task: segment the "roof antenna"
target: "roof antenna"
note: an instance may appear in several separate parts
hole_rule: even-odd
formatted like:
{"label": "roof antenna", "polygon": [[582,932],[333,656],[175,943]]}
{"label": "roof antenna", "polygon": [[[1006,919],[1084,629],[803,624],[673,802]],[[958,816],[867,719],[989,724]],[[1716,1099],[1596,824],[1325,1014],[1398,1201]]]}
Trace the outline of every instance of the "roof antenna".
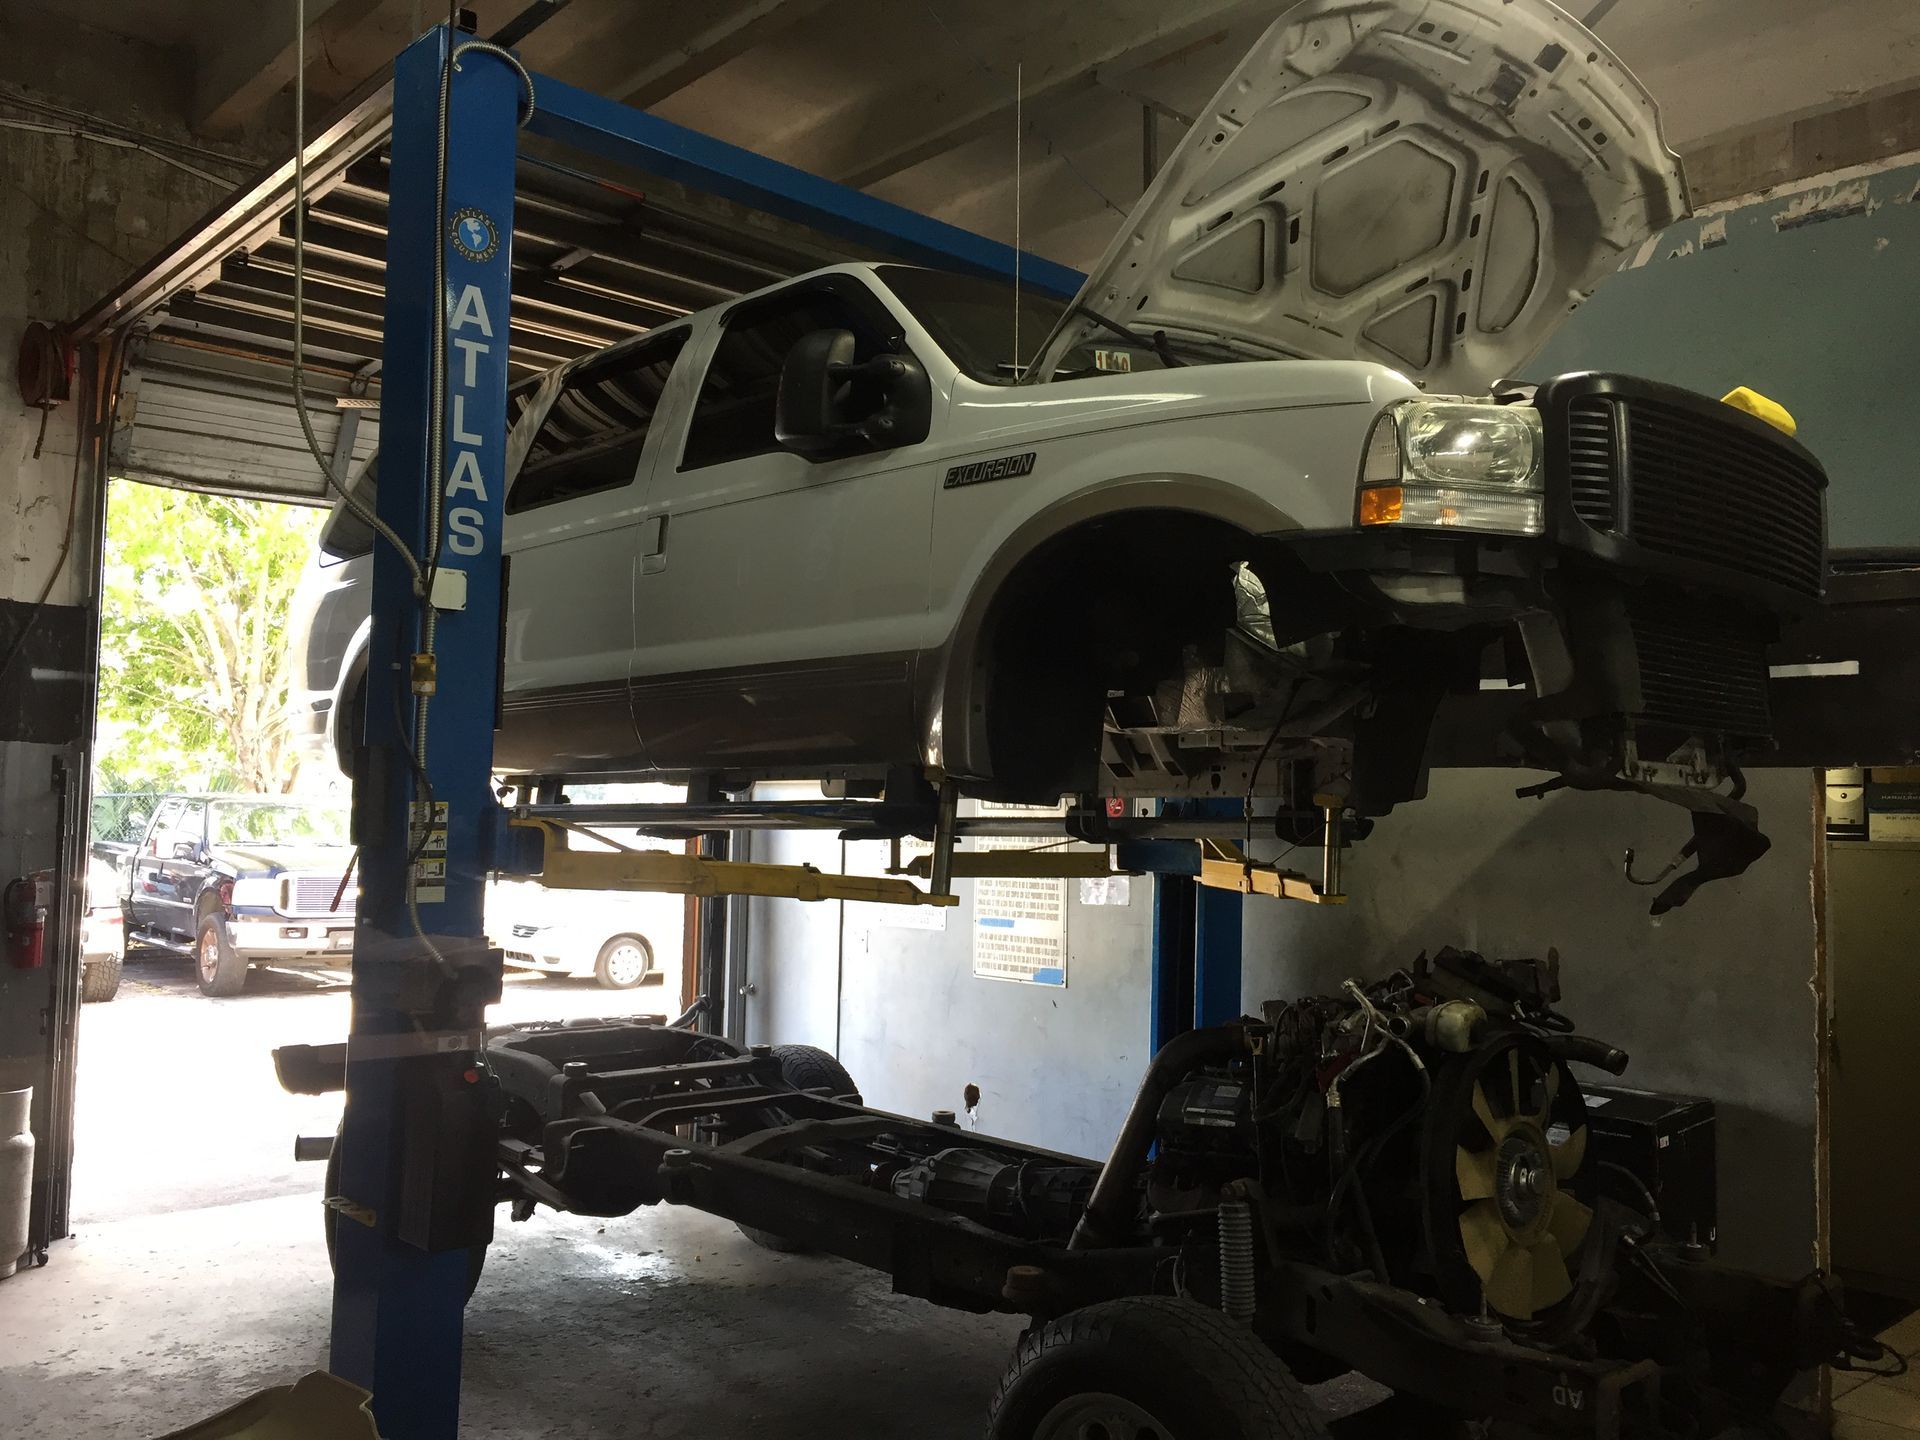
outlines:
{"label": "roof antenna", "polygon": [[1020,333],[1022,241],[1021,193],[1024,128],[1023,115],[1023,62],[1016,62],[1016,128],[1014,190],[1014,250],[1013,317],[1013,381],[1018,384],[1024,377],[1025,372],[1021,362]]}

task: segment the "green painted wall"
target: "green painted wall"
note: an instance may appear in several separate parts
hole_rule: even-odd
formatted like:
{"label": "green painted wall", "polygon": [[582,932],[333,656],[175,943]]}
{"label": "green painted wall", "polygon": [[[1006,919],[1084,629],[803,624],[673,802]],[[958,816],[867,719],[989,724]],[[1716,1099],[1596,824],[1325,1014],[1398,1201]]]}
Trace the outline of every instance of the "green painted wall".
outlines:
{"label": "green painted wall", "polygon": [[1784,189],[1773,197],[1683,222],[1656,238],[1569,320],[1525,373],[1530,379],[1586,368],[1636,373],[1718,396],[1743,383],[1784,404],[1798,419],[1800,439],[1822,458],[1830,473],[1829,533],[1833,546],[1920,545],[1920,448],[1916,442],[1920,355],[1920,166],[1907,165],[1828,185]]}

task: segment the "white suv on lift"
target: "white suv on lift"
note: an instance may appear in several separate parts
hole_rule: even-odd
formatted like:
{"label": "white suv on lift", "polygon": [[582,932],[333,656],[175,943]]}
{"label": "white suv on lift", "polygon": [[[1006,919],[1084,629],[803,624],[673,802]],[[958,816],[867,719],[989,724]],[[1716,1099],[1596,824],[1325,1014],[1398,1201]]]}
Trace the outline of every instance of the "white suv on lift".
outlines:
{"label": "white suv on lift", "polygon": [[[985,279],[887,264],[836,266],[705,311],[574,362],[515,389],[505,547],[511,560],[498,769],[523,774],[819,778],[857,788],[943,777],[976,796],[1049,803],[1061,795],[1339,794],[1364,815],[1420,794],[1435,709],[1492,681],[1526,692],[1475,739],[1587,787],[1648,789],[1740,833],[1722,873],[1765,849],[1738,800],[1737,756],[1767,744],[1766,650],[1783,619],[1817,604],[1824,578],[1824,471],[1789,436],[1733,406],[1649,382],[1598,373],[1503,385],[1621,259],[1686,210],[1682,180],[1649,96],[1605,46],[1547,0],[1307,0],[1277,21],[1234,72],[1066,308]],[[315,726],[345,753],[360,733],[367,635],[368,533],[341,508],[323,542],[340,564],[315,594],[306,665]]]}

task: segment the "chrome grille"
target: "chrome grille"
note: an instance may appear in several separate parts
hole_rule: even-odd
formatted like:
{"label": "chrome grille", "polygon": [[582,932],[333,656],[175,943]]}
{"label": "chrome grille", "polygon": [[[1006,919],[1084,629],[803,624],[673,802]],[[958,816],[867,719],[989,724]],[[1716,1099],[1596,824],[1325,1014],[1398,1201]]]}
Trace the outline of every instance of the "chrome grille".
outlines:
{"label": "chrome grille", "polygon": [[1569,406],[1567,425],[1567,466],[1572,507],[1580,519],[1597,529],[1611,531],[1618,527],[1617,487],[1619,474],[1613,403],[1604,397],[1590,396],[1577,399]]}
{"label": "chrome grille", "polygon": [[357,886],[350,884],[341,896],[338,911],[332,909],[334,897],[340,887],[342,876],[338,874],[310,873],[288,875],[283,886],[284,912],[290,915],[307,916],[322,916],[332,914],[352,917],[357,899]]}

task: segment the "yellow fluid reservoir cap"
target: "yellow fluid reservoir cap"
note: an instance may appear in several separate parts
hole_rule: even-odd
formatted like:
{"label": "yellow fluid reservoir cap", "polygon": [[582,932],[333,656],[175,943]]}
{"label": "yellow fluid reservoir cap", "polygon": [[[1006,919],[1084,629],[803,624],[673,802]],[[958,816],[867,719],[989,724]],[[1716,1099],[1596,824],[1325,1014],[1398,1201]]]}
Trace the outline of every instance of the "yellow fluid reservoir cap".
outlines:
{"label": "yellow fluid reservoir cap", "polygon": [[1791,413],[1778,403],[1745,386],[1740,386],[1722,397],[1722,402],[1754,416],[1791,437],[1797,433],[1797,424]]}

